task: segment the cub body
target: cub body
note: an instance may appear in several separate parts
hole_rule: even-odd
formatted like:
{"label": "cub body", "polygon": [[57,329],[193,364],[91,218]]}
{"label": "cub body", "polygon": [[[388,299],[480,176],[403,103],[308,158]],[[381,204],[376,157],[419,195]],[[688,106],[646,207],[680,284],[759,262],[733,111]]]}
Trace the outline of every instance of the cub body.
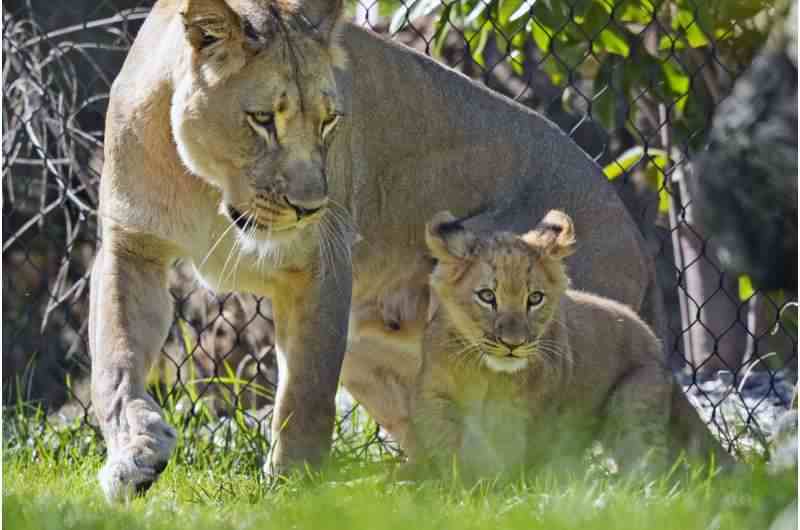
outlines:
{"label": "cub body", "polygon": [[463,473],[473,478],[510,471],[529,465],[576,461],[595,438],[601,440],[624,470],[662,468],[678,449],[689,449],[699,457],[714,451],[718,462],[730,458],[710,435],[663,363],[660,343],[649,327],[627,306],[599,296],[570,289],[563,259],[574,251],[575,235],[571,219],[560,211],[550,211],[536,229],[521,236],[499,231],[480,238],[447,213],[437,215],[427,228],[427,245],[438,262],[431,275],[431,318],[424,335],[422,366],[417,387],[411,401],[411,424],[416,446],[412,459],[417,464],[431,461],[439,472],[447,472],[455,456]]}

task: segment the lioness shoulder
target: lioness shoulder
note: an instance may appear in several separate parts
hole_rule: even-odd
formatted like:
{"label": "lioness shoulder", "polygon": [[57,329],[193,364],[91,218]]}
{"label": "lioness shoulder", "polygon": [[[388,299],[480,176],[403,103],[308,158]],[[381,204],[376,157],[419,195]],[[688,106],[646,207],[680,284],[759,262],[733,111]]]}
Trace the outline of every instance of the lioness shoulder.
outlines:
{"label": "lioness shoulder", "polygon": [[[550,211],[535,229],[521,236],[502,231],[479,237],[446,212],[439,214],[427,225],[426,242],[437,263],[430,277],[431,317],[423,342],[423,359],[418,387],[412,399],[411,420],[418,448],[414,460],[434,463],[433,469],[449,468],[456,457],[466,474],[482,476],[538,463],[551,463],[561,457],[579,457],[593,439],[601,440],[624,470],[663,468],[671,450],[692,447],[704,456],[708,450],[721,451],[663,365],[658,338],[629,306],[592,294],[571,290],[563,259],[575,251],[576,239],[571,219],[561,211]],[[702,440],[699,444],[674,436],[680,432]],[[685,429],[674,429],[674,422],[690,426]]]}

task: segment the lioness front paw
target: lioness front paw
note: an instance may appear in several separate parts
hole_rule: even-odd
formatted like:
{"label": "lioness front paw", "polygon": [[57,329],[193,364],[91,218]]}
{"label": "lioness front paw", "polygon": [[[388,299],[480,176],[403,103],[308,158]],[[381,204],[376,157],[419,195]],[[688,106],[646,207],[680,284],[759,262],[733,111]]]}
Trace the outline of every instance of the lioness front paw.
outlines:
{"label": "lioness front paw", "polygon": [[171,453],[176,443],[176,435],[174,430],[164,422],[158,428],[158,432],[137,436],[124,448],[115,452],[110,451],[106,462],[100,471],[98,477],[102,489],[109,503],[126,503],[131,501],[134,497],[142,495],[146,492],[166,467]]}

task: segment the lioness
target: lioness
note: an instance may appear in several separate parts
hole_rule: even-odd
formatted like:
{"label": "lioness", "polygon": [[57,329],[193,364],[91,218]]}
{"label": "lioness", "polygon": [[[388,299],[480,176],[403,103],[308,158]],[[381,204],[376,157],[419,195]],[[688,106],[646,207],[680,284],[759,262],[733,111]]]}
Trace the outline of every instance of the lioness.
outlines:
{"label": "lioness", "polygon": [[[272,472],[280,473],[302,462],[317,466],[330,449],[335,397],[345,346],[355,368],[344,383],[362,387],[375,383],[372,373],[395,362],[396,343],[373,333],[363,343],[356,332],[347,340],[350,310],[369,321],[390,293],[379,287],[387,278],[421,282],[420,275],[406,275],[407,267],[424,256],[424,220],[447,206],[459,213],[483,211],[473,218],[474,227],[491,231],[529,226],[548,208],[562,205],[575,213],[576,230],[589,242],[571,263],[578,286],[617,297],[656,320],[660,314],[653,265],[643,250],[642,239],[613,189],[591,159],[549,121],[415,52],[338,21],[342,8],[340,0],[162,0],[152,9],[111,89],[99,205],[103,240],[92,274],[90,328],[93,403],[109,452],[99,478],[109,500],[125,499],[150,485],[165,466],[177,437],[145,389],[145,377],[167,335],[173,307],[166,286],[168,268],[178,259],[189,260],[204,283],[216,291],[250,291],[272,301],[280,378],[273,424]],[[419,350],[423,315],[412,312],[399,325]],[[368,407],[378,415],[391,416],[380,399]],[[385,328],[388,339],[398,333],[396,322]]]}
{"label": "lioness", "polygon": [[535,229],[520,236],[503,231],[482,237],[474,235],[448,212],[436,215],[426,230],[428,248],[438,263],[430,277],[431,319],[424,334],[422,367],[411,405],[411,431],[416,443],[412,457],[417,466],[430,459],[438,471],[448,471],[455,455],[464,473],[473,478],[569,456],[579,456],[593,438],[602,438],[623,469],[663,469],[670,449],[690,449],[695,456],[707,457],[712,451],[718,462],[730,460],[695,412],[665,366],[659,341],[647,325],[628,306],[595,295],[570,289],[563,260],[575,250],[576,240],[572,221],[565,213],[553,209]]}

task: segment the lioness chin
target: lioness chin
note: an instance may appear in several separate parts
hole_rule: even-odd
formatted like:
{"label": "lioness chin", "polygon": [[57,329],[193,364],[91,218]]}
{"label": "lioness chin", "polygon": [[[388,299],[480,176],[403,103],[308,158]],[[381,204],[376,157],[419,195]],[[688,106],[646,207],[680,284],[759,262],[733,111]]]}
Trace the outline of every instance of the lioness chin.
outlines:
{"label": "lioness chin", "polygon": [[418,466],[430,460],[438,473],[451,473],[453,457],[457,460],[462,475],[472,479],[525,468],[529,465],[577,461],[593,439],[601,439],[623,470],[662,470],[676,450],[686,450],[703,459],[713,453],[718,462],[731,460],[702,423],[665,366],[659,342],[648,326],[628,306],[591,294],[570,289],[563,259],[574,252],[576,243],[573,223],[567,215],[555,210],[548,213],[535,229],[520,236],[501,231],[482,237],[474,235],[447,211],[436,216],[427,229],[427,244],[437,263],[430,277],[432,318],[424,334],[422,365],[410,412],[413,439],[412,461]]}
{"label": "lioness chin", "polygon": [[[476,228],[493,231],[531,225],[548,208],[561,205],[575,212],[576,230],[590,242],[571,264],[577,286],[615,296],[658,321],[662,313],[651,260],[644,251],[640,234],[614,191],[593,161],[549,121],[422,55],[339,21],[343,4],[337,0],[159,0],[141,29],[110,94],[100,195],[102,242],[92,273],[89,345],[92,357],[92,400],[109,453],[99,478],[109,500],[122,500],[147,489],[165,467],[177,437],[145,387],[146,377],[167,336],[173,314],[166,273],[176,260],[190,261],[203,284],[217,291],[247,291],[271,300],[279,376],[272,428],[273,447],[267,465],[276,474],[307,464],[320,466],[329,451],[334,420],[334,400],[346,346],[350,368],[343,379],[348,388],[365,389],[363,401],[373,415],[401,424],[376,374],[417,362],[425,320],[423,299],[403,301],[402,317],[375,329],[358,323],[380,321],[380,308],[395,305],[392,289],[412,293],[425,281],[407,271],[411,263],[425,262],[424,221],[446,206],[460,213],[481,211],[472,218]],[[351,312],[355,323],[347,337]]]}

